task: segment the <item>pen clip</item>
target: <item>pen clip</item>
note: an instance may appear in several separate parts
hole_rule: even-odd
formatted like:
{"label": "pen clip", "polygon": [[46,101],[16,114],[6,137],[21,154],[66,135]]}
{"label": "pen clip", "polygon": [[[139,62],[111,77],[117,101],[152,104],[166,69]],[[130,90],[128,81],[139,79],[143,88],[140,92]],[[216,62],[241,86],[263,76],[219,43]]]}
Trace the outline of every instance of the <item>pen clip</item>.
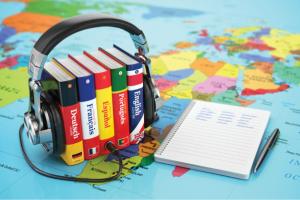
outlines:
{"label": "pen clip", "polygon": [[269,149],[272,149],[276,143],[277,140],[280,134],[280,131],[277,127],[270,136],[271,138],[274,133],[275,135],[275,137],[274,137],[270,146]]}

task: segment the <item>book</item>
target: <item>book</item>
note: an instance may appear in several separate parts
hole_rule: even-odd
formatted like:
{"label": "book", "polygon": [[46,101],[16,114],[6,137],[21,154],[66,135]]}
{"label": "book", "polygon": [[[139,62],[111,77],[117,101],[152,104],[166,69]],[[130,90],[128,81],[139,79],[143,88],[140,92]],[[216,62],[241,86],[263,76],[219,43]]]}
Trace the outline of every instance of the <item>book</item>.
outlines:
{"label": "book", "polygon": [[58,104],[64,126],[65,137],[66,145],[65,152],[61,156],[64,161],[69,165],[74,165],[80,163],[84,160],[83,146],[82,137],[82,130],[80,108],[78,98],[76,78],[71,74],[63,68],[58,66],[51,62],[45,63],[45,69],[48,74],[55,80],[56,85],[54,90],[50,90],[49,93],[52,93]]}
{"label": "book", "polygon": [[130,54],[116,45],[111,48],[106,50],[112,58],[121,63],[126,65],[127,73],[128,96],[129,114],[130,138],[130,142],[133,144],[137,144],[143,139],[144,135],[144,115],[143,82],[143,66],[141,62],[137,60],[134,56]]}
{"label": "book", "polygon": [[102,67],[97,63],[84,54],[79,56],[74,57],[70,55],[68,57],[74,61],[89,72],[93,73],[96,93],[96,99],[98,119],[99,135],[100,155],[108,154],[109,152],[105,147],[106,142],[110,142],[114,143],[114,136],[115,132],[114,127],[113,106],[112,101],[112,95],[111,78],[110,71]]}
{"label": "book", "polygon": [[121,149],[129,146],[129,127],[128,104],[128,97],[127,84],[126,69],[125,65],[121,64],[117,62],[106,54],[101,48],[98,52],[90,53],[92,54],[87,54],[91,58],[96,61],[105,68],[111,71],[112,88],[113,110],[114,117],[115,137],[115,142],[118,149]]}
{"label": "book", "polygon": [[201,101],[193,100],[187,107],[179,119],[154,155],[156,161],[168,164],[224,175],[242,179],[248,179],[250,175],[252,166],[270,117],[270,112],[262,110]]}
{"label": "book", "polygon": [[89,160],[95,158],[99,156],[99,136],[98,121],[96,99],[94,81],[94,77],[92,73],[89,72],[83,68],[73,60],[69,58],[62,60],[58,60],[54,58],[54,62],[58,65],[67,69],[70,73],[76,77],[77,83],[78,95],[80,104],[81,120],[83,136],[83,142],[84,156],[85,160]]}

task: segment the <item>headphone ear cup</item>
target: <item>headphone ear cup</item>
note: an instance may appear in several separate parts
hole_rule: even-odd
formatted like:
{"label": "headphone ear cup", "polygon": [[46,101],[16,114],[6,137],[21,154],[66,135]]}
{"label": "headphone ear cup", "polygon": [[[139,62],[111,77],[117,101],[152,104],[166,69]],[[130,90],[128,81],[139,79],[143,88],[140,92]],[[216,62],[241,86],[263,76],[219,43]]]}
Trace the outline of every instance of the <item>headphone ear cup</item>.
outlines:
{"label": "headphone ear cup", "polygon": [[[55,105],[52,104],[47,102],[46,99],[50,98],[47,94],[45,98],[43,95],[41,106],[42,114],[45,126],[47,124],[46,128],[50,128],[51,130],[52,136],[53,150],[53,154],[58,156],[61,154],[65,151],[65,138],[62,120],[60,114]],[[45,116],[47,115],[48,117]]]}
{"label": "headphone ear cup", "polygon": [[53,147],[53,154],[60,156],[65,150],[65,136],[62,119],[59,111],[58,110],[56,105],[50,103],[49,106],[49,115],[51,116],[52,120],[51,127],[52,131]]}
{"label": "headphone ear cup", "polygon": [[144,74],[143,77],[143,82],[144,106],[144,127],[146,128],[152,124],[154,122],[155,118],[155,113],[156,109],[155,100],[153,92],[154,88],[152,82],[152,81],[148,76]]}

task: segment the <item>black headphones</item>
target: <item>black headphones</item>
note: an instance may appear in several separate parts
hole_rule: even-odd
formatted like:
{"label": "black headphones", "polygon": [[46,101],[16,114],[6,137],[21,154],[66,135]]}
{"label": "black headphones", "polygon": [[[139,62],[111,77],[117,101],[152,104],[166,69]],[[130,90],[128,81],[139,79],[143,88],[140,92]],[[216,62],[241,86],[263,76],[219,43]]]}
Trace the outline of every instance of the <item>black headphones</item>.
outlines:
{"label": "black headphones", "polygon": [[145,56],[148,52],[148,45],[144,33],[134,25],[122,19],[107,15],[99,14],[91,14],[73,17],[60,22],[49,29],[41,36],[35,44],[31,53],[29,68],[29,88],[30,94],[29,109],[24,115],[24,124],[21,125],[19,133],[21,148],[23,154],[26,161],[34,171],[42,175],[52,178],[63,180],[86,182],[103,182],[113,180],[120,176],[122,169],[122,158],[112,143],[107,143],[106,148],[118,157],[119,169],[117,175],[102,179],[97,179],[81,178],[62,176],[48,173],[36,167],[29,158],[24,148],[22,133],[25,125],[26,133],[33,145],[41,144],[49,151],[56,155],[62,154],[65,150],[65,139],[62,119],[58,109],[49,95],[45,91],[41,77],[47,57],[54,47],[63,40],[74,33],[90,28],[106,26],[119,28],[128,32],[132,39],[137,50],[136,56],[144,65],[145,72],[143,77],[144,91],[144,112],[145,128],[152,124],[157,118],[156,105],[160,99],[159,91],[155,86],[149,70],[150,60]]}

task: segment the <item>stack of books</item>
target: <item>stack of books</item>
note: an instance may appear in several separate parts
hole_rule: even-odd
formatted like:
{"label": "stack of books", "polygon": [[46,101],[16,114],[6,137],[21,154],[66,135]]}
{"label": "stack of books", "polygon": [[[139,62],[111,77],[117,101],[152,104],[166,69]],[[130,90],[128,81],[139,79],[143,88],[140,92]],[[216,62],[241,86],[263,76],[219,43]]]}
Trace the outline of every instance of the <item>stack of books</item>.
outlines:
{"label": "stack of books", "polygon": [[141,141],[144,135],[143,85],[143,65],[137,58],[114,44],[113,48],[105,50],[100,48],[95,52],[91,53],[84,51],[82,55],[76,56],[68,55],[67,59],[59,59],[53,58],[53,60],[45,64],[45,69],[42,76],[42,80],[52,81],[56,85],[47,91],[52,94],[61,113],[65,131],[66,147],[65,151],[61,156],[68,165],[72,165],[80,163],[85,160],[89,160],[105,154],[109,153],[105,147],[106,142],[112,142],[120,149],[126,148],[131,144],[136,144]]}

